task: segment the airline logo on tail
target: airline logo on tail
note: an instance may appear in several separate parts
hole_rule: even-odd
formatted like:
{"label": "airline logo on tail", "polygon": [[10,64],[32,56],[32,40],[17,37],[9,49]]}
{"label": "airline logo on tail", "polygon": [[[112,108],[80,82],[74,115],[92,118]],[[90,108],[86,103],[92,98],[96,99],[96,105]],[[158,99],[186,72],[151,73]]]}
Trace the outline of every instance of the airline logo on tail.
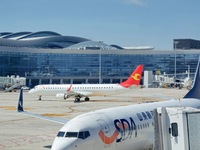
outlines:
{"label": "airline logo on tail", "polygon": [[137,67],[132,73],[129,78],[125,81],[120,83],[120,85],[126,88],[130,87],[130,86],[134,85],[138,86],[140,83],[141,78],[143,69],[143,65],[141,65],[137,66]]}
{"label": "airline logo on tail", "polygon": [[133,75],[132,78],[137,81],[140,80],[141,76],[141,75],[137,73]]}

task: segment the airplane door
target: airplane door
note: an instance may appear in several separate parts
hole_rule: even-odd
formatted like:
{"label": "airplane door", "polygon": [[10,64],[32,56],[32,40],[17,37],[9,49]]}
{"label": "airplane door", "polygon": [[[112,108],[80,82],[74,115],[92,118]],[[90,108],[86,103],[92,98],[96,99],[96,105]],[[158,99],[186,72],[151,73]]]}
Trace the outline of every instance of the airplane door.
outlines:
{"label": "airplane door", "polygon": [[[97,120],[97,121],[99,124],[103,133],[105,134],[103,134],[104,136],[103,138],[105,141],[106,137],[110,137],[111,136],[111,132],[109,127],[105,121],[106,120],[100,119]],[[109,148],[111,145],[111,143],[109,144],[104,143],[104,148]]]}

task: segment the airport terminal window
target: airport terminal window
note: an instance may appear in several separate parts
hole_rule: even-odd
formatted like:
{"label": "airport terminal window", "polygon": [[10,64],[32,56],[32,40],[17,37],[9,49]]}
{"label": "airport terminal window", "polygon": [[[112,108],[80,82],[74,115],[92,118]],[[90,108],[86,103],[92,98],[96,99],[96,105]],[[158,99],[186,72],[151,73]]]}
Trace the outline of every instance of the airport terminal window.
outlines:
{"label": "airport terminal window", "polygon": [[60,131],[59,133],[58,131],[57,137],[64,137],[65,132]]}
{"label": "airport terminal window", "polygon": [[[80,77],[86,76],[97,77],[99,70],[99,54],[72,54],[58,53],[58,54],[54,52],[50,53],[28,52],[16,52],[15,49],[17,48],[10,48],[13,52],[2,51],[0,53],[2,57],[0,59],[1,65],[0,76],[6,76],[14,73],[20,76],[24,76],[25,72],[27,77],[38,77],[36,78],[45,77],[69,77],[73,76]],[[117,54],[103,54],[101,63],[102,67],[102,76],[128,76],[136,64],[144,63],[145,69],[150,70],[160,70],[162,74],[164,72],[169,73],[174,73],[172,69],[174,65],[174,54],[157,54],[156,55],[150,54],[141,54],[145,56],[142,56],[137,54],[131,55],[123,54],[125,55]],[[195,72],[197,59],[197,54],[177,54],[177,73],[184,73],[190,64],[190,72]],[[117,62],[120,61],[120,64]],[[27,65],[23,65],[26,63]],[[37,37],[39,33],[38,32]]]}

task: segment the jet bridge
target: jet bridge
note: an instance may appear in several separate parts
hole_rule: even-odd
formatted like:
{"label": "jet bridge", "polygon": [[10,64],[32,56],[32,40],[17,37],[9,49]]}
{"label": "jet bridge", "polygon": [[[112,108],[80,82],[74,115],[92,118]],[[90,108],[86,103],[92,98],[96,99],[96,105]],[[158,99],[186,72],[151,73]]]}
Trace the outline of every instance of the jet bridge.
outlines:
{"label": "jet bridge", "polygon": [[154,150],[178,150],[176,149],[185,150],[198,150],[200,149],[200,145],[199,141],[200,137],[200,110],[198,109],[193,108],[189,107],[171,107],[163,108],[165,107],[161,108],[158,108],[154,110],[154,124],[155,122],[154,129]]}
{"label": "jet bridge", "polygon": [[13,75],[12,76],[2,77],[0,77],[0,89],[5,89],[6,92],[11,91],[16,88],[22,86],[26,86],[26,78]]}

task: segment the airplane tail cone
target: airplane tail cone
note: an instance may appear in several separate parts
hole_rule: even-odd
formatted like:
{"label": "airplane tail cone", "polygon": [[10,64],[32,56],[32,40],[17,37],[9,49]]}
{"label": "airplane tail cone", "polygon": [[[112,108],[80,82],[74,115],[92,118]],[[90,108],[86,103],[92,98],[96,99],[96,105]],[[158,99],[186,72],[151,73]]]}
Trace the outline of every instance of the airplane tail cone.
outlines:
{"label": "airplane tail cone", "polygon": [[18,104],[18,109],[17,107],[18,112],[23,112],[24,111],[23,108],[23,88],[21,88],[20,91],[19,99]]}
{"label": "airplane tail cone", "polygon": [[185,98],[193,98],[200,99],[200,91],[199,93],[200,85],[200,67],[199,69],[200,65],[200,56],[198,62],[198,63],[196,71],[194,80],[192,88],[184,97]]}

